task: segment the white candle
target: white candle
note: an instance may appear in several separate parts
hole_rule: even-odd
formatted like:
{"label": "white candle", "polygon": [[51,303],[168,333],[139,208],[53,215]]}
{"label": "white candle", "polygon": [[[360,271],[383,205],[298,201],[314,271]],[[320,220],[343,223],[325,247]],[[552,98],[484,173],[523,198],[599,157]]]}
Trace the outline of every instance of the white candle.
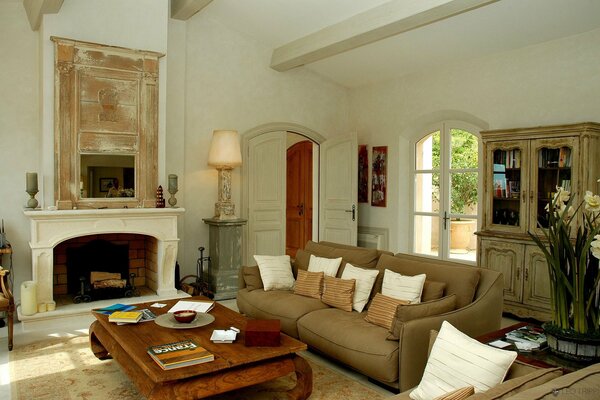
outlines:
{"label": "white candle", "polygon": [[47,307],[46,303],[39,303],[38,306],[38,312],[41,313],[45,312],[47,311]]}
{"label": "white candle", "polygon": [[33,172],[27,172],[26,175],[26,192],[38,192],[38,180],[37,173]]}
{"label": "white candle", "polygon": [[36,282],[32,281],[24,281],[21,286],[21,311],[25,316],[34,315],[37,311],[37,287]]}
{"label": "white candle", "polygon": [[177,191],[178,187],[178,179],[177,175],[173,174],[169,174],[168,179],[168,188],[169,192],[173,192]]}
{"label": "white candle", "polygon": [[54,311],[56,308],[56,302],[52,301],[53,302],[46,303],[47,312],[48,311]]}

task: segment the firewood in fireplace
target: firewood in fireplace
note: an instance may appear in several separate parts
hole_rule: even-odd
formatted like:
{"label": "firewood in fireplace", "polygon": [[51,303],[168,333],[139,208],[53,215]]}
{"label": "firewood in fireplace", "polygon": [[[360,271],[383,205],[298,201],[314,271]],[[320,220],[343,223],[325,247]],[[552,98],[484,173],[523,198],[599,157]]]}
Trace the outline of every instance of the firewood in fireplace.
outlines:
{"label": "firewood in fireplace", "polygon": [[90,281],[94,289],[109,288],[125,288],[127,283],[126,279],[121,279],[121,273],[113,273],[101,271],[90,271]]}

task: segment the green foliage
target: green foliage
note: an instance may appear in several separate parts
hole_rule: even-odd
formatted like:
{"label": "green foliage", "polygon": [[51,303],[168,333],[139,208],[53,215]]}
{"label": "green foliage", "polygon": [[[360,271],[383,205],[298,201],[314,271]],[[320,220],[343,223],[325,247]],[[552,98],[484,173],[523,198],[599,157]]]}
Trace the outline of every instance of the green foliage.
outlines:
{"label": "green foliage", "polygon": [[[476,137],[470,133],[466,131],[458,129],[451,129],[451,152],[450,169],[464,169],[477,168],[478,164],[478,142]],[[465,213],[465,208],[473,205],[477,203],[478,185],[478,174],[469,172],[451,173],[451,213]],[[432,135],[432,169],[440,169],[441,151],[440,134],[437,132]],[[440,187],[439,174],[433,174],[433,185],[435,189],[433,195],[435,200],[439,201],[439,193]]]}

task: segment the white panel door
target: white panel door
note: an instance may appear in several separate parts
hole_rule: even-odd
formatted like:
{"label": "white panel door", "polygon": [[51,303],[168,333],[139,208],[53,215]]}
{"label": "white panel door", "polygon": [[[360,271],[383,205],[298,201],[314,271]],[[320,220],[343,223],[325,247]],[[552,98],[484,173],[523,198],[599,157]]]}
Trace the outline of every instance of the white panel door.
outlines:
{"label": "white panel door", "polygon": [[358,148],[356,134],[349,136],[332,138],[322,143],[320,147],[320,196],[319,241],[329,241],[344,244],[357,245],[357,210],[356,206],[358,182],[357,164],[358,160]]}
{"label": "white panel door", "polygon": [[255,137],[249,141],[248,163],[249,197],[248,236],[248,265],[255,265],[253,255],[257,254],[264,255],[285,255],[285,227],[286,173],[286,132],[272,132]]}

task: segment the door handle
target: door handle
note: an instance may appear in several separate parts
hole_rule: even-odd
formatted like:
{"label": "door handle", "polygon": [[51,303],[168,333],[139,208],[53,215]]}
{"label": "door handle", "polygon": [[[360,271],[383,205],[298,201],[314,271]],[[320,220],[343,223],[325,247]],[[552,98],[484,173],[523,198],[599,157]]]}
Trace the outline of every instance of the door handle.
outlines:
{"label": "door handle", "polygon": [[350,213],[352,213],[352,221],[355,221],[355,217],[356,209],[355,205],[352,205],[352,206],[351,210],[345,210],[345,212]]}
{"label": "door handle", "polygon": [[299,216],[302,216],[304,213],[304,204],[302,203],[297,206],[299,214]]}

